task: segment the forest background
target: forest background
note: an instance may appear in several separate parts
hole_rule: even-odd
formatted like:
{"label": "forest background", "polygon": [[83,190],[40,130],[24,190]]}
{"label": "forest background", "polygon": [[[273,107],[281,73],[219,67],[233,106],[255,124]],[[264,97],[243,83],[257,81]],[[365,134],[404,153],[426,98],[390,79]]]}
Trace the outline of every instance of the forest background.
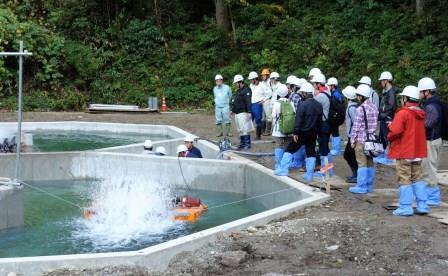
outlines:
{"label": "forest background", "polygon": [[[18,51],[18,41],[23,40],[26,49],[35,55],[26,59],[24,77],[25,83],[24,110],[82,110],[90,103],[133,104],[146,107],[149,96],[161,97],[165,96],[170,107],[184,109],[209,109],[213,108],[212,91],[214,74],[221,73],[229,85],[233,76],[267,68],[279,72],[283,82],[290,73],[305,78],[310,68],[319,67],[328,77],[337,76],[340,86],[355,85],[362,75],[369,75],[375,83],[381,72],[387,70],[392,71],[397,87],[414,84],[422,77],[429,76],[435,79],[440,93],[445,95],[448,88],[448,2],[440,0],[395,1],[353,0],[321,1],[299,0],[269,1],[216,0],[0,0],[0,51]],[[17,106],[17,59],[10,57],[0,59],[0,109],[15,110]]]}

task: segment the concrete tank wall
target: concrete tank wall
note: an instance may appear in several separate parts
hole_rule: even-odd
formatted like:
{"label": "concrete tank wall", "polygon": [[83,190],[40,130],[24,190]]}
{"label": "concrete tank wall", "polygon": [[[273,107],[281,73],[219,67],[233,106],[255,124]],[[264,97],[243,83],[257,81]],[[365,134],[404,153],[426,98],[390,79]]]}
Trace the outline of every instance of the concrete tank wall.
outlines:
{"label": "concrete tank wall", "polygon": [[24,218],[23,195],[23,187],[18,187],[12,186],[0,185],[0,230],[3,229],[21,226],[24,224]]}

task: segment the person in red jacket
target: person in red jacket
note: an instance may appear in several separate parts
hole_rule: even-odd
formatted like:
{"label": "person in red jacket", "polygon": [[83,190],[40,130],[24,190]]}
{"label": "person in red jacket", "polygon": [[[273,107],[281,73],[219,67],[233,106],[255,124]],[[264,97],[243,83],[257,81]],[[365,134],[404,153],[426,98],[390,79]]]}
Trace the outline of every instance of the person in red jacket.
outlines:
{"label": "person in red jacket", "polygon": [[426,190],[427,183],[422,180],[422,170],[421,163],[423,158],[426,158],[427,154],[425,130],[425,113],[419,106],[419,100],[420,94],[418,88],[414,86],[406,86],[400,95],[403,107],[398,110],[389,126],[389,132],[387,138],[390,143],[389,158],[396,159],[396,168],[398,179],[400,185],[399,192],[399,208],[392,213],[397,216],[410,216],[414,214],[412,203],[415,195],[417,203],[416,211],[420,214],[427,214],[430,210],[426,202],[428,197]]}

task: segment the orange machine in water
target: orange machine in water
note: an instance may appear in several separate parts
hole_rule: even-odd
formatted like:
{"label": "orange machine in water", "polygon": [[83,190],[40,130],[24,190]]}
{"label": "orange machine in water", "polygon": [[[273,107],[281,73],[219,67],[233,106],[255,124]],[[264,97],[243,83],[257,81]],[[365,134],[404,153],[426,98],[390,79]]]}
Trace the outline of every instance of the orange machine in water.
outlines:
{"label": "orange machine in water", "polygon": [[200,199],[187,196],[185,196],[180,199],[176,199],[176,206],[179,206],[174,209],[174,220],[179,221],[194,222],[208,209],[207,205],[201,203]]}

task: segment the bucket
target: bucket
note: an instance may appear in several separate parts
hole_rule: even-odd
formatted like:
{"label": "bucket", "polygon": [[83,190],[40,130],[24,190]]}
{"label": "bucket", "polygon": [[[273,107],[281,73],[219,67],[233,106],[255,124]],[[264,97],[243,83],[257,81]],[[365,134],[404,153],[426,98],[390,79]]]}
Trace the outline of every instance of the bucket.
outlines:
{"label": "bucket", "polygon": [[158,104],[157,97],[149,97],[148,100],[148,108],[153,110],[157,110],[158,108]]}

